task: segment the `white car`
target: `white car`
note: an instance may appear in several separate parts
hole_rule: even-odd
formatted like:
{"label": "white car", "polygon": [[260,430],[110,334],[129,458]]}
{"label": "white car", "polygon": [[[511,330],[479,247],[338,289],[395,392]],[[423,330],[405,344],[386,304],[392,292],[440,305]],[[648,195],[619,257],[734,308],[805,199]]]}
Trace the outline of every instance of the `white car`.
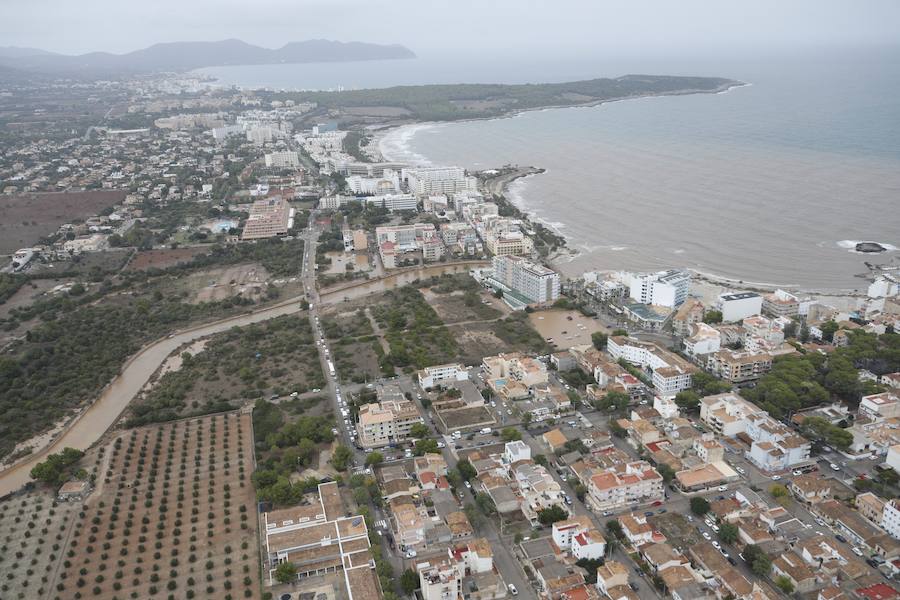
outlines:
{"label": "white car", "polygon": [[852,552],[861,557],[863,556],[863,551],[858,547],[853,547],[852,550]]}
{"label": "white car", "polygon": [[707,532],[703,532],[702,535],[707,541],[711,540],[711,537],[709,533]]}
{"label": "white car", "polygon": [[837,465],[831,462],[830,467],[833,471],[840,471],[840,467]]}
{"label": "white car", "polygon": [[781,479],[781,476],[779,475],[773,475],[771,478],[772,480],[777,481]]}
{"label": "white car", "polygon": [[727,487],[723,485],[724,486],[718,486],[718,491],[721,492],[727,491]]}
{"label": "white car", "polygon": [[514,596],[518,595],[518,592],[514,584],[509,584],[508,587],[510,594]]}
{"label": "white car", "polygon": [[795,476],[800,476],[803,474],[802,471],[798,470],[795,470],[791,473]]}
{"label": "white car", "polygon": [[712,544],[716,549],[720,549],[721,547],[718,541],[712,541]]}
{"label": "white car", "polygon": [[711,528],[714,532],[718,532],[719,531],[719,527],[717,525],[713,524],[712,526],[711,524]]}

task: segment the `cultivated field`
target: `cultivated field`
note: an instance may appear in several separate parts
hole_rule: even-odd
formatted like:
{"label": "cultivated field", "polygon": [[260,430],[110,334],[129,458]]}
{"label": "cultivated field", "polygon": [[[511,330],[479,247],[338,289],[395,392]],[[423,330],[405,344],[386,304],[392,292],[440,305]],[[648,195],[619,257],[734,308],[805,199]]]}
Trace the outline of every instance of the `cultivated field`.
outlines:
{"label": "cultivated field", "polygon": [[250,478],[253,469],[252,426],[250,415],[233,412],[132,430],[124,433],[103,449],[107,463],[98,476],[98,486],[76,519],[60,572],[52,583],[53,599],[90,598],[105,600],[132,598],[260,598],[255,495]]}
{"label": "cultivated field", "polygon": [[51,492],[35,491],[24,495],[14,496],[0,504],[0,597],[7,599],[19,599],[45,597],[50,593],[52,581],[63,556],[63,549],[78,512],[78,505],[64,502],[57,504]]}
{"label": "cultivated field", "polygon": [[78,219],[83,219],[95,215],[103,209],[119,203],[125,198],[126,192],[111,190],[96,190],[81,192],[54,192],[0,196],[0,214],[4,215],[0,223],[0,254],[10,254],[20,248],[32,246],[41,238],[56,232],[60,225]]}

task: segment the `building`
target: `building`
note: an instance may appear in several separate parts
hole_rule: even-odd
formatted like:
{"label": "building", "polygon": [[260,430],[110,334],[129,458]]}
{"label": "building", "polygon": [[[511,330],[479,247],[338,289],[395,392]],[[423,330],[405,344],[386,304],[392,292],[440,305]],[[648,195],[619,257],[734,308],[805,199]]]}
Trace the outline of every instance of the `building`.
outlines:
{"label": "building", "polygon": [[448,384],[461,381],[468,380],[468,372],[465,366],[461,364],[447,364],[427,367],[417,373],[418,382],[421,388],[428,389],[437,385]]}
{"label": "building", "polygon": [[746,434],[752,441],[751,448],[746,454],[747,458],[763,471],[781,471],[809,461],[811,446],[810,442],[764,412],[749,417],[746,422]]}
{"label": "building", "polygon": [[797,296],[783,290],[778,289],[773,292],[764,296],[761,307],[761,311],[766,314],[773,317],[793,317],[800,314],[800,301]]}
{"label": "building", "polygon": [[298,153],[293,151],[283,151],[281,152],[267,153],[264,158],[266,167],[275,168],[297,168],[300,164]]}
{"label": "building", "polygon": [[472,192],[477,191],[477,179],[467,176],[464,169],[460,167],[429,167],[427,168],[403,169],[401,173],[402,180],[406,182],[407,188],[411,194],[418,196],[450,195],[460,192]]}
{"label": "building", "polygon": [[900,445],[891,445],[888,450],[886,460],[887,465],[894,469],[896,472],[900,473]]}
{"label": "building", "polygon": [[900,504],[896,498],[884,503],[884,509],[880,525],[886,532],[896,539],[900,539]]}
{"label": "building", "polygon": [[722,320],[727,323],[738,322],[749,316],[760,314],[762,309],[762,298],[759,294],[752,292],[741,292],[739,293],[724,293],[719,296],[717,302],[717,308],[722,314]]}
{"label": "building", "polygon": [[262,239],[285,235],[292,226],[294,212],[289,203],[278,195],[273,197],[257,200],[251,206],[249,216],[244,226],[241,239],[246,240]]}
{"label": "building", "polygon": [[666,307],[671,309],[680,306],[686,299],[689,291],[691,275],[688,271],[675,269],[649,274],[632,276],[630,286],[630,297],[639,303]]}
{"label": "building", "polygon": [[418,201],[417,197],[411,194],[385,194],[368,197],[365,200],[367,204],[385,208],[390,212],[407,211],[416,211],[418,207]]}
{"label": "building", "polygon": [[60,487],[57,494],[58,501],[82,501],[87,498],[91,491],[91,487],[88,481],[71,480],[67,482]]}
{"label": "building", "polygon": [[268,571],[270,585],[274,584],[274,573],[279,564],[289,562],[296,568],[298,578],[342,571],[349,597],[369,597],[367,590],[379,590],[380,586],[374,574],[375,563],[370,551],[367,526],[362,516],[345,516],[345,510],[336,482],[329,482],[318,485],[318,498],[313,503],[263,513],[265,542],[265,567]]}
{"label": "building", "polygon": [[707,355],[719,351],[721,346],[721,335],[719,331],[713,327],[702,322],[698,322],[688,327],[689,333],[683,340],[685,354],[695,360],[700,360]]}
{"label": "building", "polygon": [[544,304],[551,303],[559,298],[560,286],[560,278],[558,273],[542,265],[537,264],[519,256],[493,256],[493,280],[499,282],[506,288],[523,297],[530,304]]}
{"label": "building", "polygon": [[723,348],[707,356],[706,368],[710,373],[731,383],[742,383],[757,379],[771,370],[773,357],[769,352],[736,351],[727,348]]}
{"label": "building", "polygon": [[360,407],[357,426],[360,443],[366,449],[382,447],[409,439],[409,433],[412,426],[423,421],[414,403],[404,398],[398,391],[392,398],[383,400],[377,403],[367,404]]}
{"label": "building", "polygon": [[900,397],[891,392],[881,392],[883,393],[874,394],[863,397],[860,402],[859,409],[860,414],[865,416],[872,420],[900,417]]}
{"label": "building", "polygon": [[693,297],[688,297],[678,308],[672,319],[673,332],[676,336],[685,337],[690,334],[690,329],[692,325],[702,322],[705,312],[705,307],[700,299]]}
{"label": "building", "polygon": [[464,563],[450,560],[443,560],[434,564],[430,562],[424,562],[416,565],[419,577],[420,589],[423,600],[460,600],[463,596],[462,589],[462,583],[464,576]]}
{"label": "building", "polygon": [[701,399],[700,408],[700,419],[719,435],[732,438],[746,431],[748,419],[758,414],[765,414],[764,411],[732,391],[721,394],[707,396]]}
{"label": "building", "polygon": [[699,370],[683,358],[659,347],[655,344],[641,341],[634,338],[621,336],[611,336],[607,342],[607,350],[614,359],[623,359],[650,372],[650,378],[657,393],[662,396],[673,396],[679,392],[690,388],[692,384],[692,375]]}
{"label": "building", "polygon": [[588,485],[588,503],[594,511],[604,511],[629,505],[633,503],[660,500],[664,497],[663,482],[661,475],[645,461],[636,461],[630,463],[622,464],[602,471],[591,476]]}

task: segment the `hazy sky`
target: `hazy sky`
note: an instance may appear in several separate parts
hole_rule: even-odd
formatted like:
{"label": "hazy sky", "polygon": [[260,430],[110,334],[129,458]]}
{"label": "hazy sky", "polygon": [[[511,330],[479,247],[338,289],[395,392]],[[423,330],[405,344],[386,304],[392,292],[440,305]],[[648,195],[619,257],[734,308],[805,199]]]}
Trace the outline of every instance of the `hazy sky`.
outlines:
{"label": "hazy sky", "polygon": [[419,53],[480,52],[577,54],[610,52],[633,53],[697,52],[725,48],[764,50],[782,46],[900,44],[900,0],[546,0],[193,0],[0,0],[0,45],[32,46],[65,53],[79,53],[97,50],[124,52],[159,42],[234,38],[269,47],[311,38],[400,43]]}

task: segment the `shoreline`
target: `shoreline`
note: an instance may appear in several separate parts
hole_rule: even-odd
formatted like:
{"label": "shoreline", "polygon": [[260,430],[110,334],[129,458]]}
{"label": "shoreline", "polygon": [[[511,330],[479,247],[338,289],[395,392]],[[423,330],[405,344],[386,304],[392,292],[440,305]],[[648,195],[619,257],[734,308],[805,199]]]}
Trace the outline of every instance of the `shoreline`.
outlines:
{"label": "shoreline", "polygon": [[[574,108],[590,108],[618,101],[696,94],[723,94],[733,89],[752,85],[752,83],[736,81],[722,86],[715,90],[701,90],[665,93],[646,94],[580,104],[552,106],[526,109],[492,117],[480,117],[448,121],[412,121],[368,126],[365,130],[370,138],[369,143],[361,150],[374,162],[408,162],[412,165],[432,163],[425,157],[416,162],[406,161],[401,157],[384,152],[384,140],[390,135],[405,128],[411,129],[410,138],[420,129],[461,122],[473,122],[512,118],[528,112]],[[865,297],[865,292],[852,287],[826,288],[789,283],[782,284],[748,281],[737,275],[720,274],[701,271],[694,267],[684,266],[692,275],[694,281],[726,291],[744,290],[768,293],[780,288],[793,293],[832,298],[854,299]],[[589,253],[573,246],[571,238],[564,233],[558,225],[538,216],[536,212],[525,207],[519,194],[510,193],[510,187],[517,181],[525,182],[528,177],[546,172],[544,168],[528,167],[531,171],[518,174],[504,183],[500,193],[508,202],[525,215],[528,222],[539,224],[565,240],[565,245],[551,253],[546,259],[549,264],[564,275],[573,278],[573,273],[565,265]],[[866,282],[865,287],[877,276],[878,272],[872,271],[860,282]],[[600,272],[613,272],[618,269],[607,269]]]}
{"label": "shoreline", "polygon": [[671,97],[702,94],[717,95],[726,93],[737,88],[752,86],[753,83],[734,80],[727,84],[724,84],[715,89],[709,90],[692,89],[669,92],[648,93],[609,99],[596,100],[584,103],[562,104],[512,110],[499,115],[483,117],[471,117],[453,120],[435,121],[422,121],[418,120],[396,121],[369,125],[361,130],[371,136],[369,143],[359,149],[371,159],[371,162],[404,162],[386,156],[382,149],[382,141],[387,135],[404,128],[419,128],[434,127],[447,124],[466,123],[514,118],[528,113],[552,110],[591,108],[618,102],[634,100]]}

